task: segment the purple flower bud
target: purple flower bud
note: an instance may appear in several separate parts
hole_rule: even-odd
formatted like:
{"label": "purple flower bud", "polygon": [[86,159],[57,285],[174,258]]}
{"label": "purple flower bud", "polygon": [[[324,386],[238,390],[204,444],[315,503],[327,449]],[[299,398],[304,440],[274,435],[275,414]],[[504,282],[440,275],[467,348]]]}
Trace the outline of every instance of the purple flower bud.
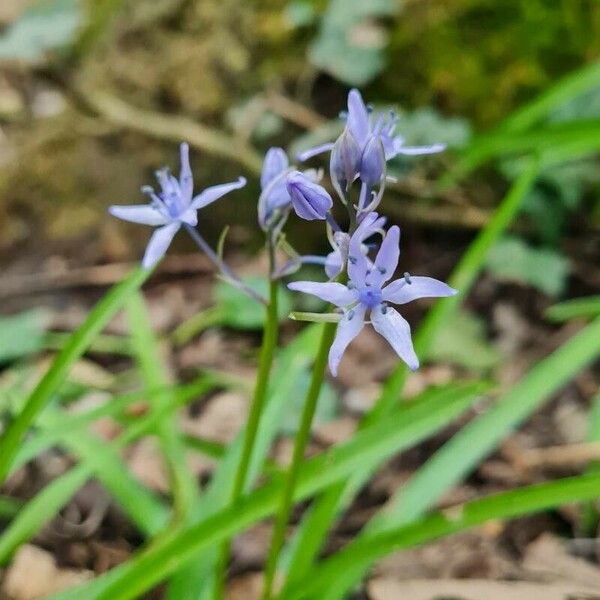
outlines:
{"label": "purple flower bud", "polygon": [[364,148],[360,168],[360,179],[369,187],[380,183],[385,176],[386,170],[386,161],[384,149],[380,136],[373,135],[369,139]]}
{"label": "purple flower bud", "polygon": [[313,182],[307,177],[299,171],[294,171],[287,176],[286,183],[287,190],[291,198],[293,207],[297,215],[302,218],[308,220],[324,220],[333,203],[332,199],[328,192],[321,186]]}
{"label": "purple flower bud", "polygon": [[360,169],[361,155],[361,150],[349,129],[345,127],[344,131],[334,144],[330,159],[330,175],[334,186],[341,198],[345,198],[345,194],[349,186],[354,180]]}

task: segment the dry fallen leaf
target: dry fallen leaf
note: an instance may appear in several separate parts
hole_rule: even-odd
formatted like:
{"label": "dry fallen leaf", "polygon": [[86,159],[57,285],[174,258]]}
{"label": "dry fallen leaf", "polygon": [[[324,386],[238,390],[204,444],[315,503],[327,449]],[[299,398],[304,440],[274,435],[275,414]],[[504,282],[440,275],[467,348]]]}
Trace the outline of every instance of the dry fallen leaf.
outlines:
{"label": "dry fallen leaf", "polygon": [[584,559],[573,556],[569,553],[566,544],[556,537],[550,534],[544,534],[528,546],[523,562],[523,567],[538,579],[542,578],[548,581],[571,581],[578,584],[588,586],[600,590],[600,568]]}
{"label": "dry fallen leaf", "polygon": [[58,568],[52,555],[44,550],[32,545],[24,545],[19,549],[6,573],[2,588],[3,594],[11,600],[36,600],[91,579],[94,574],[90,571]]}
{"label": "dry fallen leaf", "polygon": [[539,583],[512,581],[495,581],[462,579],[438,580],[412,580],[374,579],[368,583],[367,587],[370,600],[439,600],[443,599],[462,600],[571,600],[578,598],[589,600],[600,599],[599,589],[566,583],[543,584]]}

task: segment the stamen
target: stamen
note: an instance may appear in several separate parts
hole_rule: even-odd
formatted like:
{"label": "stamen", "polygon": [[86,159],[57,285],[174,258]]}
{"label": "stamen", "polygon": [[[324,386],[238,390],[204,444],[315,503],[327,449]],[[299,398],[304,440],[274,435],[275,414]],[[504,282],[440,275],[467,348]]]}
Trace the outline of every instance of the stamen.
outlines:
{"label": "stamen", "polygon": [[381,275],[385,275],[387,273],[387,269],[383,267],[379,267],[378,270]]}
{"label": "stamen", "polygon": [[405,272],[404,275],[404,279],[407,284],[411,285],[412,283],[410,274],[407,272]]}
{"label": "stamen", "polygon": [[349,310],[346,315],[349,322],[350,321],[353,319],[353,318],[355,314],[354,310]]}
{"label": "stamen", "polygon": [[386,303],[381,303],[381,312],[384,316],[387,313],[388,307]]}
{"label": "stamen", "polygon": [[357,258],[349,255],[348,257],[348,261],[353,265],[356,265],[357,263]]}

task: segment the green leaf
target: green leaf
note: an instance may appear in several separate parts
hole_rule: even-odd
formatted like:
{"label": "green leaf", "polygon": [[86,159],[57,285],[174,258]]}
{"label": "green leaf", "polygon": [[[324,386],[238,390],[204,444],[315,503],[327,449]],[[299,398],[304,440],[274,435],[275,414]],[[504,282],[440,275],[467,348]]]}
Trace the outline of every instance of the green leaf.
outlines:
{"label": "green leaf", "polygon": [[[139,292],[131,296],[127,303],[127,316],[131,331],[131,345],[147,390],[167,387],[168,381],[166,367],[162,362],[159,348],[153,333],[149,316],[144,299]],[[187,514],[198,495],[195,477],[187,467],[184,445],[181,434],[177,428],[177,415],[175,412],[159,422],[157,429],[161,450],[164,456],[169,476],[172,495],[177,515],[181,517]],[[173,397],[166,388],[163,393],[152,398],[152,412],[163,410],[173,405]]]}
{"label": "green leaf", "polygon": [[82,14],[80,2],[76,0],[40,0],[24,13],[22,17],[8,28],[7,32],[0,36],[0,59],[13,59],[31,61],[36,61],[42,58],[47,51],[66,46],[73,38],[75,34],[82,24]]}
{"label": "green leaf", "polygon": [[[224,282],[217,282],[214,293],[215,301],[221,323],[235,329],[248,330],[262,329],[265,319],[265,307],[251,299],[237,288]],[[280,289],[278,304],[278,312],[280,320],[284,320],[292,309],[291,294],[286,290]],[[268,295],[268,281],[263,278],[254,277],[243,280],[250,288],[264,296]]]}
{"label": "green leaf", "polygon": [[505,237],[494,245],[489,252],[486,263],[488,269],[500,280],[517,282],[530,285],[550,296],[559,296],[564,290],[569,272],[568,260],[562,255],[553,250],[546,248],[534,248],[528,245],[522,239],[511,237]]}
{"label": "green leaf", "polygon": [[[538,172],[538,164],[533,160],[515,182],[490,221],[471,244],[452,273],[448,284],[460,291],[458,295],[438,301],[419,328],[415,336],[415,347],[419,354],[426,354],[431,348],[433,339],[438,329],[451,319],[458,306],[468,295],[483,265],[489,249],[508,226],[518,211],[525,196],[533,184]],[[301,524],[291,564],[296,573],[302,573],[302,568],[307,569],[315,559],[335,518],[349,503],[371,475],[370,471],[357,472],[349,481],[334,485],[312,504],[307,517]],[[398,399],[401,398],[407,371],[401,364],[387,380],[382,395],[370,413],[366,416],[361,425],[366,427],[386,419],[398,404]]]}
{"label": "green leaf", "polygon": [[[310,384],[310,376],[308,372],[304,372],[297,382],[297,384],[290,395],[286,413],[282,425],[282,432],[289,435],[295,434],[297,430],[299,418],[302,411],[303,404],[303,400]],[[337,413],[337,395],[332,386],[325,382],[321,389],[313,422],[313,429],[324,423],[333,420]]]}
{"label": "green leaf", "polygon": [[[91,461],[78,465],[49,484],[29,502],[22,509],[0,536],[0,563],[6,561],[17,546],[28,540],[66,504],[73,495],[86,481],[94,475],[94,469],[101,467],[102,458],[96,463],[92,451]],[[211,380],[202,377],[195,384],[173,391],[173,405],[146,415],[136,420],[113,442],[108,446],[111,452],[121,449],[136,439],[154,430],[159,422],[169,416],[171,412],[183,404],[195,399],[202,393],[214,386]],[[58,432],[58,441],[65,437],[65,431],[71,425],[82,427],[98,416],[98,411],[90,411],[90,415],[73,416],[65,417],[63,430]],[[48,422],[49,431],[57,431],[55,423]],[[153,521],[152,530],[159,527],[159,523]],[[83,435],[82,431],[75,430],[75,435]],[[76,419],[75,423],[68,419]],[[121,398],[122,403],[126,398]],[[166,513],[164,518],[166,523]]]}
{"label": "green leaf", "polygon": [[[597,319],[544,360],[540,362],[511,389],[500,398],[491,409],[468,424],[431,457],[393,497],[386,505],[385,510],[378,513],[361,532],[359,539],[370,539],[384,531],[411,523],[423,515],[437,500],[463,477],[469,473],[487,456],[493,451],[503,438],[516,428],[585,366],[600,354],[600,319]],[[360,567],[355,571],[349,571],[344,577],[344,583],[339,582],[335,592],[340,596],[362,577],[362,571]]]}
{"label": "green leaf", "polygon": [[443,361],[476,370],[486,370],[497,364],[501,357],[500,353],[487,342],[485,324],[481,318],[474,314],[464,310],[457,310],[451,318],[440,325],[435,335],[426,358],[435,361]]}
{"label": "green leaf", "polygon": [[399,527],[365,540],[356,540],[336,554],[324,560],[311,571],[309,575],[286,593],[285,600],[324,597],[318,591],[334,589],[339,585],[340,575],[356,569],[364,570],[377,560],[389,554],[465,530],[489,521],[513,518],[585,500],[595,500],[600,494],[600,475],[587,475],[534,485],[493,495],[437,512],[408,526]]}
{"label": "green leaf", "polygon": [[318,35],[309,50],[309,60],[316,66],[328,72],[343,82],[354,85],[364,85],[381,72],[385,65],[383,49],[387,41],[384,29],[375,25],[373,20],[377,17],[394,15],[398,6],[391,0],[331,0],[322,19]]}
{"label": "green leaf", "polygon": [[[182,566],[200,550],[210,548],[273,513],[278,506],[282,482],[277,480],[241,499],[235,506],[223,509],[198,523],[179,528],[123,565],[87,584],[53,596],[53,600],[111,598],[111,600],[121,600],[139,597],[144,592]],[[464,385],[463,390],[442,391],[427,402],[419,402],[392,415],[384,422],[362,430],[346,443],[334,447],[302,464],[294,499],[302,500],[358,471],[373,469],[397,452],[412,446],[450,422],[465,410],[489,386],[476,383]]]}
{"label": "green leaf", "polygon": [[32,310],[6,317],[0,317],[0,363],[14,360],[34,353],[42,349],[44,340],[44,332],[47,320],[47,314],[40,310]]}
{"label": "green leaf", "polygon": [[545,311],[545,317],[551,321],[558,322],[562,322],[573,319],[579,318],[588,319],[592,319],[600,315],[600,296],[589,296],[587,297],[577,298],[553,305]]}
{"label": "green leaf", "polygon": [[95,338],[112,318],[131,294],[143,284],[151,272],[137,269],[125,280],[111,289],[96,305],[90,312],[82,325],[72,336],[70,341],[56,357],[49,369],[27,399],[22,410],[8,427],[0,441],[0,482],[4,481],[24,434],[44,407],[51,397],[65,380],[72,365],[86,350]]}

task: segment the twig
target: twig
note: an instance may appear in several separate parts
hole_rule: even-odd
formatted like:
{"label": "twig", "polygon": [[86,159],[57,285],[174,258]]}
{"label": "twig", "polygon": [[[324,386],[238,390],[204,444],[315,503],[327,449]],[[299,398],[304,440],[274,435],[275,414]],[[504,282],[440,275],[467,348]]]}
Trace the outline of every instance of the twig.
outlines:
{"label": "twig", "polygon": [[[110,285],[122,280],[139,263],[114,263],[105,265],[77,268],[64,272],[43,272],[3,277],[0,289],[0,299],[36,293],[80,287],[87,286],[103,286]],[[197,254],[168,256],[160,266],[159,272],[164,274],[209,273],[215,270],[210,261],[204,256]]]}
{"label": "twig", "polygon": [[316,112],[302,104],[288,98],[277,92],[272,91],[268,93],[265,99],[265,106],[274,113],[303,128],[309,130],[314,130],[325,124],[328,121]]}
{"label": "twig", "polygon": [[251,171],[256,174],[260,173],[262,160],[257,152],[235,138],[217,130],[204,126],[189,118],[180,116],[162,114],[157,112],[143,110],[130,105],[116,97],[104,92],[80,87],[76,91],[84,102],[94,111],[108,121],[123,127],[141,132],[162,139],[177,142],[186,141],[191,145],[201,150],[236,161]]}
{"label": "twig", "polygon": [[517,466],[524,469],[528,469],[548,467],[571,467],[581,465],[594,460],[600,460],[600,442],[589,442],[587,443],[582,443],[523,450],[516,452],[511,452],[513,460]]}

